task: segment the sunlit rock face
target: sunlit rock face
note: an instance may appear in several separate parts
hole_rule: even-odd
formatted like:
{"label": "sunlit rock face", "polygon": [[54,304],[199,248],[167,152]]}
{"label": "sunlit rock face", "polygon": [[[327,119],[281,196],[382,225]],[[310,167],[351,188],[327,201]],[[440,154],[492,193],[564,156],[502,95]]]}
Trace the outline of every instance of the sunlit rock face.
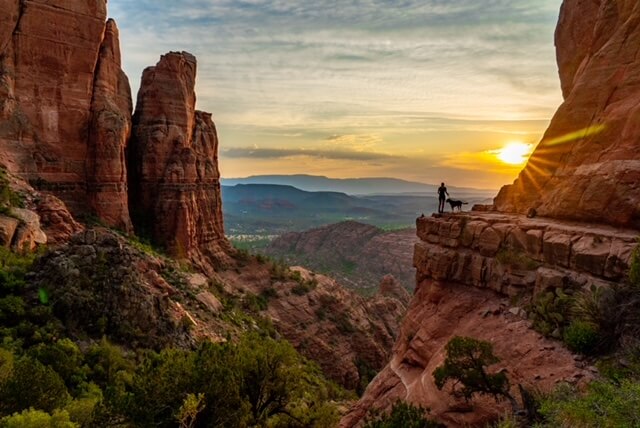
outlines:
{"label": "sunlit rock face", "polygon": [[224,235],[217,154],[218,140],[211,114],[195,110],[196,97],[195,92],[196,58],[187,52],[172,52],[163,56],[156,66],[147,68],[143,74],[133,121],[133,131],[128,153],[128,162],[130,178],[130,202],[133,221],[137,232],[152,237],[155,242],[163,246],[174,256],[192,259],[204,267],[227,261],[230,246]]}
{"label": "sunlit rock face", "polygon": [[523,213],[534,207],[541,216],[597,222],[640,228],[640,59],[638,55],[640,39],[640,4],[635,0],[564,0],[556,33],[557,56],[563,93],[565,100],[554,117],[543,139],[531,157],[527,165],[513,185],[505,186],[494,201],[498,211]]}
{"label": "sunlit rock face", "polygon": [[12,172],[28,180],[39,189],[49,190],[65,201],[74,214],[93,214],[109,225],[126,230],[131,228],[128,214],[124,149],[129,136],[132,106],[128,81],[120,67],[118,31],[113,21],[106,22],[106,0],[69,1],[53,0],[1,0],[0,5],[0,113],[0,161]]}

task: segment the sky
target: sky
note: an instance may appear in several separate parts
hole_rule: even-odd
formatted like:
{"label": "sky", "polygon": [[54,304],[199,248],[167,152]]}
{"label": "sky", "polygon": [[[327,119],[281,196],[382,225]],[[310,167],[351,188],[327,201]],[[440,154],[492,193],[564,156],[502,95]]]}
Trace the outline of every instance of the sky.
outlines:
{"label": "sky", "polygon": [[534,148],[562,100],[552,39],[562,0],[108,0],[109,12],[120,27],[124,69],[131,81],[135,99],[142,70],[168,51],[188,51],[198,57],[197,108],[213,113],[220,140],[220,171],[225,178],[264,174],[310,174],[341,178],[368,177],[393,177],[422,182],[495,189],[514,180],[527,156],[509,156],[509,152],[529,152]]}

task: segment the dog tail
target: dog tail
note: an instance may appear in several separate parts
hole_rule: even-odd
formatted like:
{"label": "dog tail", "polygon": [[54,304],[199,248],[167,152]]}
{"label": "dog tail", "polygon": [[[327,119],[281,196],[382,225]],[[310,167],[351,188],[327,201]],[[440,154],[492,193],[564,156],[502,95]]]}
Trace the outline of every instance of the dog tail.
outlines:
{"label": "dog tail", "polygon": [[462,202],[462,204],[466,205],[470,204],[467,202]]}

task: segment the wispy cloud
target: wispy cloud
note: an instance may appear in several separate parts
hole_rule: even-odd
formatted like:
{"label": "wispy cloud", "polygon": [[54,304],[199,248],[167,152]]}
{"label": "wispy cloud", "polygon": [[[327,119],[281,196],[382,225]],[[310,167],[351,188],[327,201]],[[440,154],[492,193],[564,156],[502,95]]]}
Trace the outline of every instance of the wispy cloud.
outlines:
{"label": "wispy cloud", "polygon": [[[471,132],[481,136],[501,129],[513,133],[540,134],[560,99],[553,42],[553,32],[561,0],[316,0],[109,0],[109,9],[121,27],[125,67],[135,91],[143,68],[156,62],[160,55],[170,50],[187,50],[197,55],[199,62],[198,95],[199,108],[213,112],[225,147],[242,148],[258,143],[263,148],[278,149],[288,144],[321,151],[328,135],[348,136],[332,149],[391,152],[389,145],[395,144],[393,152],[411,157],[420,134],[423,138],[422,150],[434,154],[453,145],[444,133]],[[508,122],[520,124],[534,123],[515,130]],[[408,135],[406,145],[393,135]],[[365,136],[376,136],[379,140],[367,142]]]}
{"label": "wispy cloud", "polygon": [[335,150],[322,150],[262,148],[250,147],[236,147],[222,150],[221,157],[228,158],[263,159],[284,159],[296,157],[305,157],[340,160],[363,161],[375,161],[395,159],[401,159],[401,156],[372,152],[357,151]]}

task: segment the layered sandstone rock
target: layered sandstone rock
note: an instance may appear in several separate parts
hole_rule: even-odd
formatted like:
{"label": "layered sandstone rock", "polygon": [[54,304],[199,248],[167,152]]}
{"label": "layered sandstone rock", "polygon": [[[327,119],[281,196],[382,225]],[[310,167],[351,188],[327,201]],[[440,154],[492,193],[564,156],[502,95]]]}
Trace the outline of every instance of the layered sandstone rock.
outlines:
{"label": "layered sandstone rock", "polygon": [[[431,372],[444,361],[446,343],[455,336],[467,336],[491,342],[497,355],[502,361],[490,370],[506,370],[516,396],[518,383],[535,390],[549,391],[559,382],[580,383],[593,377],[595,369],[587,367],[558,342],[544,338],[532,329],[525,306],[538,294],[559,288],[577,290],[611,285],[622,280],[628,271],[631,255],[637,244],[637,232],[611,227],[544,219],[529,219],[523,216],[485,213],[418,218],[417,227],[420,242],[416,245],[414,260],[417,271],[417,289],[401,328],[400,338],[395,344],[391,361],[369,386],[363,398],[342,421],[342,427],[357,426],[371,408],[389,408],[398,399],[407,400],[431,408],[433,416],[451,426],[482,426],[500,416],[507,408],[504,404],[498,405],[492,400],[474,400],[472,408],[454,399],[449,390],[437,391]],[[511,306],[518,301],[521,307]]]}
{"label": "layered sandstone rock", "polygon": [[132,215],[136,231],[143,235],[149,235],[175,256],[191,259],[204,266],[227,261],[230,247],[224,236],[217,155],[218,141],[215,127],[210,114],[195,110],[195,97],[196,58],[189,54],[173,52],[163,56],[156,66],[144,70],[134,118],[133,132],[128,154],[128,162],[131,186],[129,195]]}
{"label": "layered sandstone rock", "polygon": [[130,129],[131,100],[127,80],[120,68],[118,32],[113,22],[106,23],[106,0],[72,1],[50,0],[1,0],[2,14],[0,22],[0,161],[9,169],[43,190],[49,190],[65,201],[74,214],[92,213],[111,226],[130,229],[127,210],[126,181],[123,153]]}
{"label": "layered sandstone rock", "polygon": [[286,233],[274,240],[266,250],[269,255],[283,258],[291,264],[301,265],[330,274],[342,284],[354,288],[370,288],[377,285],[385,275],[390,274],[409,290],[415,287],[415,271],[412,265],[413,246],[417,241],[414,229],[386,232],[374,226],[351,221],[338,223],[301,232]]}
{"label": "layered sandstone rock", "polygon": [[544,137],[515,183],[502,189],[495,201],[497,210],[524,213],[532,207],[542,216],[598,222],[640,228],[640,125],[640,59],[637,54],[640,37],[640,3],[634,0],[565,0],[562,6],[556,37],[559,71],[565,100],[554,117]]}
{"label": "layered sandstone rock", "polygon": [[95,75],[89,132],[87,164],[87,187],[90,207],[105,223],[127,231],[133,231],[129,215],[127,191],[127,179],[125,151],[131,132],[131,115],[133,110],[129,82],[121,67],[121,59],[118,28],[113,20],[108,20]]}

